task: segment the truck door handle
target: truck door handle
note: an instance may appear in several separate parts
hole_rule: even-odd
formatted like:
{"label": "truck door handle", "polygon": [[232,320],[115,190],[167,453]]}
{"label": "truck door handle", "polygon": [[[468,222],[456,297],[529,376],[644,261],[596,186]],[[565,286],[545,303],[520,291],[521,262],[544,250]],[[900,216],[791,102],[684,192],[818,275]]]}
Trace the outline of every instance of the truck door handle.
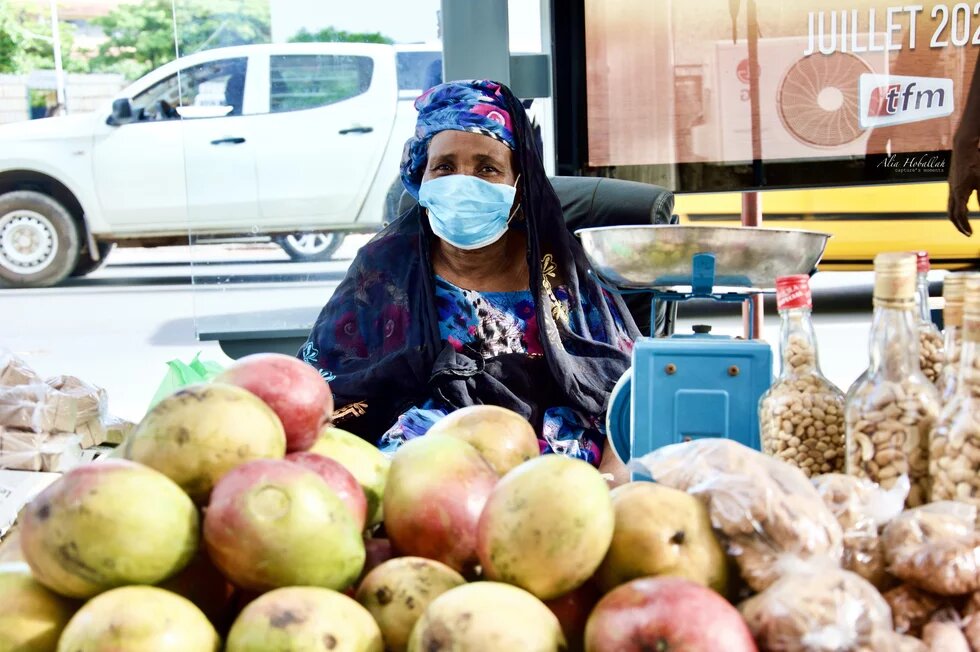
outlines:
{"label": "truck door handle", "polygon": [[344,129],[339,130],[338,134],[345,135],[355,133],[369,133],[373,132],[373,127],[366,127],[360,126],[358,127],[352,127]]}
{"label": "truck door handle", "polygon": [[243,137],[228,137],[210,141],[212,145],[233,144],[241,144],[246,142],[246,139]]}

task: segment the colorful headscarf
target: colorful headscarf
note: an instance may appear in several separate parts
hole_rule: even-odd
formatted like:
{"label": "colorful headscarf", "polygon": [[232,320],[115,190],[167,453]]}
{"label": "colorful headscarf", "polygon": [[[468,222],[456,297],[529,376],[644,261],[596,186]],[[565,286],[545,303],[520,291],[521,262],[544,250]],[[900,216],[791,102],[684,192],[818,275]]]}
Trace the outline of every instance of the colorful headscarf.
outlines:
{"label": "colorful headscarf", "polygon": [[494,138],[513,150],[517,149],[511,116],[499,83],[487,80],[449,82],[433,87],[417,98],[415,104],[418,115],[415,135],[406,143],[401,164],[401,177],[406,190],[417,199],[420,185],[428,155],[429,142],[433,136],[442,131],[451,130],[477,133]]}

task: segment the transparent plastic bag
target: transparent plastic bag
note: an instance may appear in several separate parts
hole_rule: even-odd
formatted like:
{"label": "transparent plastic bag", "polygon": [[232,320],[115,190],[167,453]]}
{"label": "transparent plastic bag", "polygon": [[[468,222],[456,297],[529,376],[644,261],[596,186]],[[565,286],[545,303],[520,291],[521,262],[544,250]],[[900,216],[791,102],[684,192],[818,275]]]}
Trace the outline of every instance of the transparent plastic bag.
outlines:
{"label": "transparent plastic bag", "polygon": [[939,595],[964,595],[980,590],[980,533],[976,528],[977,509],[973,505],[951,501],[940,501],[906,511],[894,519],[884,528],[882,539],[889,573],[914,586]]}
{"label": "transparent plastic bag", "polygon": [[41,378],[23,360],[16,356],[8,350],[0,348],[0,388],[14,386],[41,383]]}
{"label": "transparent plastic bag", "polygon": [[884,593],[883,596],[888,603],[892,611],[894,628],[896,632],[913,636],[921,636],[922,627],[932,619],[934,615],[941,611],[952,607],[948,598],[927,592],[907,584],[903,584]]}
{"label": "transparent plastic bag", "polygon": [[839,566],[843,551],[841,527],[814,487],[800,469],[735,442],[723,439],[701,439],[661,448],[645,456],[630,461],[629,468],[649,475],[656,481],[699,497],[706,504],[714,528],[721,534],[728,553],[736,562],[746,583],[755,591],[764,590],[801,560],[826,557],[833,566]]}
{"label": "transparent plastic bag", "polygon": [[889,606],[873,586],[855,573],[838,568],[814,564],[784,576],[764,591],[742,603],[739,608],[760,648],[768,652],[850,652],[879,650],[882,641],[893,637],[891,612]]}
{"label": "transparent plastic bag", "polygon": [[0,428],[0,469],[55,472],[65,472],[82,462],[82,451],[78,435],[38,433]]}
{"label": "transparent plastic bag", "polygon": [[903,477],[890,489],[886,490],[869,480],[838,473],[817,476],[811,480],[824,502],[835,516],[843,531],[843,549],[842,566],[860,575],[879,589],[885,588],[895,581],[887,574],[884,551],[879,538],[880,528],[901,513],[910,485],[907,477]]}

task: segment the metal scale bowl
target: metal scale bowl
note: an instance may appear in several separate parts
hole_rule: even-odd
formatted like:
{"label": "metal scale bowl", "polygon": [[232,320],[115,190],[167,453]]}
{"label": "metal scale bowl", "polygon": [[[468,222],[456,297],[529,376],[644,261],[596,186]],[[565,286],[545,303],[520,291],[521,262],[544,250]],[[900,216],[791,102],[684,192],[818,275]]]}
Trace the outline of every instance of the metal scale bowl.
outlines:
{"label": "metal scale bowl", "polygon": [[[666,338],[641,337],[634,345],[631,367],[613,388],[607,412],[606,426],[615,452],[624,462],[669,444],[704,437],[727,437],[759,449],[758,401],[772,383],[772,351],[768,344],[760,340],[718,336],[700,329],[692,335],[676,334]],[[662,225],[586,228],[577,231],[598,282],[614,294],[651,293],[653,316],[659,301],[681,302],[693,299],[707,299],[729,303],[748,303],[753,310],[752,296],[772,291],[777,276],[813,273],[830,237],[824,233],[782,229]]]}

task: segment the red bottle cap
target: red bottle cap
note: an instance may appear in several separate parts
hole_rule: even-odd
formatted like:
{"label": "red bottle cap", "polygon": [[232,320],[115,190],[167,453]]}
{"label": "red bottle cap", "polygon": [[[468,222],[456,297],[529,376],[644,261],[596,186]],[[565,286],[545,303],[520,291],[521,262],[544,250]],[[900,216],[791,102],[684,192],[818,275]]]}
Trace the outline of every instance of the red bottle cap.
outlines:
{"label": "red bottle cap", "polygon": [[803,308],[812,308],[812,299],[809,284],[809,275],[804,275],[777,276],[776,285],[777,307],[779,311]]}
{"label": "red bottle cap", "polygon": [[928,273],[930,270],[930,262],[929,255],[927,251],[916,251],[917,271],[919,273]]}

